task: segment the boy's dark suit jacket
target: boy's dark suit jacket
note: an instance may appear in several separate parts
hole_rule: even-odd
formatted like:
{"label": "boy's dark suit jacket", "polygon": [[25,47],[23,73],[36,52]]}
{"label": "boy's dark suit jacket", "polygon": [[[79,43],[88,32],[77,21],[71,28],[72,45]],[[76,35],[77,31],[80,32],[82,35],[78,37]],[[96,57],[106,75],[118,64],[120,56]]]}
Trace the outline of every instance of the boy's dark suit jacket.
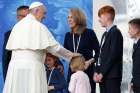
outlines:
{"label": "boy's dark suit jacket", "polygon": [[[99,73],[103,74],[103,77],[102,82],[98,83],[100,84],[100,92],[103,93],[121,93],[121,88],[120,90],[122,75],[122,71],[123,55],[123,38],[121,33],[119,29],[115,26],[113,26],[107,33],[105,37],[105,40],[103,44],[100,48],[101,52],[99,56],[100,60],[99,61],[100,65],[96,67],[96,71]],[[100,41],[103,42],[103,39]],[[103,34],[103,36],[102,39],[104,36]]]}
{"label": "boy's dark suit jacket", "polygon": [[138,42],[137,42],[135,47],[134,47],[132,59],[133,61],[133,68],[132,73],[133,79],[132,77],[132,82],[134,86],[134,91],[139,91],[140,93],[140,40],[139,38]]}
{"label": "boy's dark suit jacket", "polygon": [[101,65],[96,67],[97,68],[96,71],[103,74],[104,79],[118,78],[122,78],[122,69],[123,53],[123,38],[121,33],[119,29],[115,26],[113,26],[107,33],[105,39],[105,40],[101,48],[101,51],[100,56],[101,60],[100,61]]}

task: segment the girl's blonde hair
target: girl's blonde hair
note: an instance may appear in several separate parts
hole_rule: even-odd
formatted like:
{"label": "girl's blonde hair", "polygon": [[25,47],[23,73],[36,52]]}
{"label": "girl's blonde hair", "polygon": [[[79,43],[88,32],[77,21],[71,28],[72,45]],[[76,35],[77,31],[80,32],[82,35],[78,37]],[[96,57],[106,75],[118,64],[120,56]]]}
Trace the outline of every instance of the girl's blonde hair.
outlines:
{"label": "girl's blonde hair", "polygon": [[84,71],[85,69],[85,58],[82,56],[77,56],[72,58],[70,63],[70,67],[73,73],[74,72],[78,70],[80,70]]}

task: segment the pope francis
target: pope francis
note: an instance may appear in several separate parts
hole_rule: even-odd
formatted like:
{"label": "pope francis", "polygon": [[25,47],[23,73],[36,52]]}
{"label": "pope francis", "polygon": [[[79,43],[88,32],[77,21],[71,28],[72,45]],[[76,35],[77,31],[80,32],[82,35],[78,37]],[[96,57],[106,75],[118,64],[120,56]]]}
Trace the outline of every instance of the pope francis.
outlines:
{"label": "pope francis", "polygon": [[11,50],[12,50],[12,57],[9,66],[5,83],[3,91],[3,93],[48,93],[47,86],[47,82],[45,72],[45,68],[43,62],[44,64],[44,59],[46,52],[50,52],[60,57],[63,57],[70,60],[72,57],[78,55],[67,50],[60,45],[54,38],[45,25],[44,26],[41,22],[45,15],[46,11],[45,6],[40,2],[35,2],[31,4],[29,8],[30,9],[30,13],[24,18],[16,24],[13,28],[7,44],[6,49]]}

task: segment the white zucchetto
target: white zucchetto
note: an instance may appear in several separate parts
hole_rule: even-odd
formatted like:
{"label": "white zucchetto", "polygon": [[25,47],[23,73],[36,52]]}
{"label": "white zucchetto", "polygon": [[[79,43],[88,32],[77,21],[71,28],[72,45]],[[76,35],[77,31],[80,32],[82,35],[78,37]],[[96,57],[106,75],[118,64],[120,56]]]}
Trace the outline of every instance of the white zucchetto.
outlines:
{"label": "white zucchetto", "polygon": [[39,2],[33,2],[29,7],[29,9],[31,9],[41,6],[43,6],[43,3]]}

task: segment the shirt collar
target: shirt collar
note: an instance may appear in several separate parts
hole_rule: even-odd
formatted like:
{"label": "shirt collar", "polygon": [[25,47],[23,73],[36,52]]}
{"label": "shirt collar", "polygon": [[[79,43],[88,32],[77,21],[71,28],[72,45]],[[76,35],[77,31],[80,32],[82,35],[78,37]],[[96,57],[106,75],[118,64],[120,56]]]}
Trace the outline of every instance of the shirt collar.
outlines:
{"label": "shirt collar", "polygon": [[134,40],[135,45],[136,44],[140,38],[139,36],[138,38],[135,38]]}
{"label": "shirt collar", "polygon": [[106,26],[106,31],[109,32],[110,30],[114,25],[113,23],[112,25],[111,25],[107,27]]}

